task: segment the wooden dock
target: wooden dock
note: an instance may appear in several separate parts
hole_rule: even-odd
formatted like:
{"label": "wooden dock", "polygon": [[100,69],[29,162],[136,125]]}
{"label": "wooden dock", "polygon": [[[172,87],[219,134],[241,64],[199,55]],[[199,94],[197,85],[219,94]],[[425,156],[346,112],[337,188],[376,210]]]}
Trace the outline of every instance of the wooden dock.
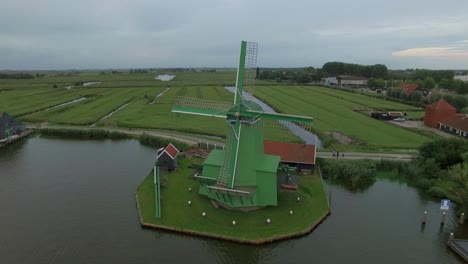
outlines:
{"label": "wooden dock", "polygon": [[18,135],[14,135],[8,138],[7,138],[0,140],[0,147],[1,147],[5,146],[22,139],[29,136],[29,135],[33,133],[33,130],[29,129],[25,130],[25,131]]}
{"label": "wooden dock", "polygon": [[448,246],[454,250],[459,256],[465,260],[465,262],[468,262],[468,240],[458,239],[449,239],[448,244]]}

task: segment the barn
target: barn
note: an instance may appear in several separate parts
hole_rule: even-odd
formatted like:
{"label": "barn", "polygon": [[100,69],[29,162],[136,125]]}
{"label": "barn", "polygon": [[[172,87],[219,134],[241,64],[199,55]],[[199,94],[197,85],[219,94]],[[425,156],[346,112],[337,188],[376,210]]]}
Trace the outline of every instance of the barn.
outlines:
{"label": "barn", "polygon": [[173,170],[177,168],[177,157],[179,153],[179,150],[174,146],[171,143],[164,148],[160,148],[158,151],[156,160],[156,164],[161,167],[166,167],[169,171]]}
{"label": "barn", "polygon": [[316,160],[315,154],[316,152],[316,146],[310,144],[290,143],[274,142],[264,141],[264,150],[265,154],[279,156],[281,158],[280,162],[289,166],[295,167],[299,170],[313,170]]}
{"label": "barn", "polygon": [[11,136],[21,134],[24,130],[25,132],[25,127],[23,124],[12,117],[5,112],[0,112],[0,140]]}
{"label": "barn", "polygon": [[456,115],[456,108],[451,105],[446,101],[443,99],[441,99],[427,106],[426,107],[424,122],[425,125],[430,127],[437,128],[439,127],[439,122],[443,121],[452,116]]}

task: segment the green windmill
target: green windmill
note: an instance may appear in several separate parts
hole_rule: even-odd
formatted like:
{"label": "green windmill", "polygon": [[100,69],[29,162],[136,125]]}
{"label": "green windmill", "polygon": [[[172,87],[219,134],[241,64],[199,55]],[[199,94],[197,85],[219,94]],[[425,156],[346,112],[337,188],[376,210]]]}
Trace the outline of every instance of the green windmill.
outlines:
{"label": "green windmill", "polygon": [[268,155],[264,154],[264,146],[262,126],[269,120],[284,125],[288,123],[296,125],[309,126],[313,119],[309,117],[271,113],[264,112],[254,103],[245,99],[243,95],[244,91],[253,92],[253,82],[255,78],[257,43],[242,41],[237,76],[234,103],[183,97],[177,97],[172,112],[215,117],[226,118],[228,129],[224,150],[213,150],[204,162],[202,173],[194,177],[200,182],[200,194],[205,195],[218,204],[225,207],[234,208],[249,209],[266,206],[276,206],[278,185],[277,180],[277,173],[280,160],[279,156]]}

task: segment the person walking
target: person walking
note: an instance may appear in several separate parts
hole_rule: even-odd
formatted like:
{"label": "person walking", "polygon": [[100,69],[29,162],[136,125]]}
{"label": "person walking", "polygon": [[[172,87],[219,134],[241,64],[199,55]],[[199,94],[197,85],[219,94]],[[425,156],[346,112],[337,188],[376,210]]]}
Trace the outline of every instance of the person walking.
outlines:
{"label": "person walking", "polygon": [[336,157],[339,158],[339,151],[337,151],[337,153]]}
{"label": "person walking", "polygon": [[342,151],[342,158],[344,158],[344,153]]}

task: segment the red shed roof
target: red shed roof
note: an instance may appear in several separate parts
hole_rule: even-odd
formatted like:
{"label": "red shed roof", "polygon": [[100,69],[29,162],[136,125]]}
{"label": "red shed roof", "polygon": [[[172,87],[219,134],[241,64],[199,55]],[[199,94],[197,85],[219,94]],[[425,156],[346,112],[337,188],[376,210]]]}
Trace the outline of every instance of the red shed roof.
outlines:
{"label": "red shed roof", "polygon": [[440,109],[455,110],[456,112],[456,108],[451,105],[446,101],[443,99],[441,99],[437,101],[427,106],[426,105],[426,109],[431,109],[436,110]]}
{"label": "red shed roof", "polygon": [[400,117],[404,116],[402,112],[388,112],[388,115],[394,117]]}
{"label": "red shed roof", "polygon": [[158,156],[158,159],[164,152],[166,153],[173,159],[178,155],[179,151],[177,148],[170,143],[170,144],[166,146],[166,147],[163,151],[162,150]]}
{"label": "red shed roof", "polygon": [[405,92],[408,96],[412,94],[418,87],[418,85],[416,84],[410,84],[404,83],[400,83],[399,86],[400,89],[404,89]]}
{"label": "red shed roof", "polygon": [[281,156],[281,161],[286,162],[290,162],[310,164],[315,164],[315,154],[316,146],[308,144],[292,143],[270,142],[266,141],[264,144],[264,150],[265,154]]}
{"label": "red shed roof", "polygon": [[461,130],[467,132],[468,132],[468,114],[463,114],[457,114],[439,122],[450,127]]}

